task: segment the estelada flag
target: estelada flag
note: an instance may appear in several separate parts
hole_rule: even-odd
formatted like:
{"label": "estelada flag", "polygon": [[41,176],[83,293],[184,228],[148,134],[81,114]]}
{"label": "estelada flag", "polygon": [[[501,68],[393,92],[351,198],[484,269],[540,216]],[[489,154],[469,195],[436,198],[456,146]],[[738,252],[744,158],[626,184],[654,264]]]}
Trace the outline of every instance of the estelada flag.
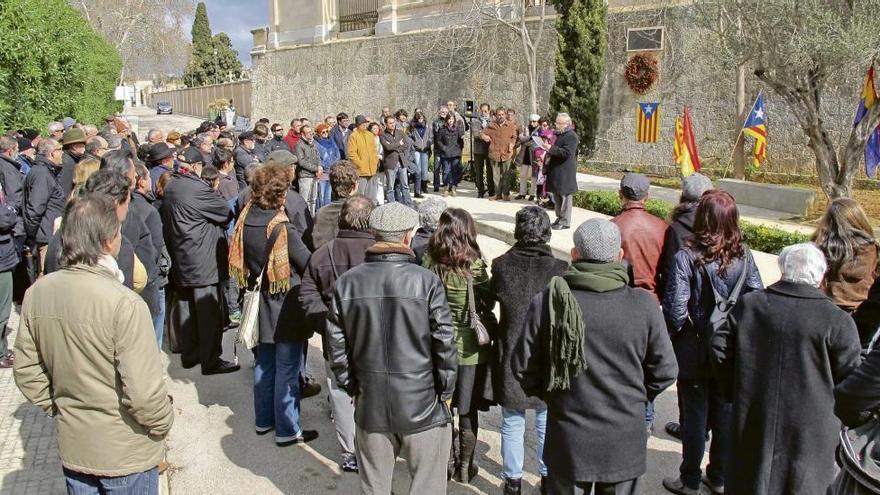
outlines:
{"label": "estelada flag", "polygon": [[688,176],[701,170],[701,166],[698,155],[692,123],[690,117],[688,108],[684,107],[684,116],[676,119],[675,137],[673,150],[675,162],[681,167],[681,172],[683,176]]}
{"label": "estelada flag", "polygon": [[753,164],[757,167],[761,165],[766,159],[767,130],[766,119],[766,114],[764,109],[763,94],[759,93],[754,105],[744,125],[742,132],[754,138],[755,142],[753,154]]}
{"label": "estelada flag", "polygon": [[660,115],[659,102],[651,103],[639,103],[637,110],[637,118],[636,141],[640,143],[656,143],[658,139]]}
{"label": "estelada flag", "polygon": [[[857,126],[865,117],[876,102],[877,96],[874,80],[874,68],[872,64],[867,71],[859,104],[854,121],[853,126]],[[877,168],[880,163],[880,125],[872,131],[866,144],[865,153],[865,158],[866,176],[873,177],[876,173]]]}

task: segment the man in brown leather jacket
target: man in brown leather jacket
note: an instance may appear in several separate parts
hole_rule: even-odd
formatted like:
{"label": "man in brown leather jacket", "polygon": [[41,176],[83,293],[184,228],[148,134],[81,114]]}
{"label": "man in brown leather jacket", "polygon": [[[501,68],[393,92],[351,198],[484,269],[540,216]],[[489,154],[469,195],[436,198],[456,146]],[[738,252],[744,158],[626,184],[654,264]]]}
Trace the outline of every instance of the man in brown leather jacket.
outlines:
{"label": "man in brown leather jacket", "polygon": [[665,235],[668,225],[662,220],[646,211],[645,204],[648,198],[650,183],[647,177],[641,174],[629,173],[622,178],[619,194],[624,210],[612,220],[621,231],[622,247],[626,261],[630,263],[634,277],[634,286],[648,290],[658,301],[658,268],[663,250]]}

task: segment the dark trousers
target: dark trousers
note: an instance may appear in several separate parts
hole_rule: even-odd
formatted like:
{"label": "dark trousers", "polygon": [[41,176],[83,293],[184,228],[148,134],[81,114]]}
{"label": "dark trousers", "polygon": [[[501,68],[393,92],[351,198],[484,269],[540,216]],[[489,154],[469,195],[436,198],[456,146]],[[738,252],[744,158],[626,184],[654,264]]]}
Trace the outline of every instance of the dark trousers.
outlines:
{"label": "dark trousers", "polygon": [[171,324],[175,325],[180,345],[181,358],[183,365],[201,364],[203,372],[217,367],[222,351],[222,335],[226,320],[226,307],[222,290],[219,284],[205,287],[196,287],[174,288],[171,311]]}
{"label": "dark trousers", "polygon": [[700,487],[702,470],[700,466],[705,452],[707,428],[711,433],[711,442],[709,452],[709,462],[706,473],[713,485],[724,485],[724,469],[728,453],[732,404],[725,402],[714,379],[707,378],[694,380],[679,380],[677,385],[680,398],[680,405],[682,452],[683,459],[680,467],[681,479],[687,487],[696,489]]}
{"label": "dark trousers", "polygon": [[7,324],[10,317],[13,295],[13,274],[11,270],[10,271],[0,272],[0,360],[3,360],[8,351],[7,334]]}
{"label": "dark trousers", "polygon": [[479,195],[483,195],[487,191],[490,197],[495,195],[495,188],[491,164],[488,159],[488,155],[480,154],[473,154],[473,170],[475,183]]}
{"label": "dark trousers", "polygon": [[548,493],[555,495],[634,495],[640,493],[640,487],[639,478],[615,483],[589,482],[582,482],[570,480],[554,474],[550,471],[548,480],[549,486]]}

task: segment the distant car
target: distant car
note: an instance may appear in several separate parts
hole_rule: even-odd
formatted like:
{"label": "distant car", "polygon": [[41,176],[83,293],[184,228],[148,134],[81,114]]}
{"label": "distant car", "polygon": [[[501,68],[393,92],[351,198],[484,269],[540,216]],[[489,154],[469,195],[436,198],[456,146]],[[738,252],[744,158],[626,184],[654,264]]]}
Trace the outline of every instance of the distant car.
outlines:
{"label": "distant car", "polygon": [[159,101],[156,106],[157,111],[157,115],[162,114],[169,114],[169,115],[173,114],[173,108],[171,102],[167,101]]}

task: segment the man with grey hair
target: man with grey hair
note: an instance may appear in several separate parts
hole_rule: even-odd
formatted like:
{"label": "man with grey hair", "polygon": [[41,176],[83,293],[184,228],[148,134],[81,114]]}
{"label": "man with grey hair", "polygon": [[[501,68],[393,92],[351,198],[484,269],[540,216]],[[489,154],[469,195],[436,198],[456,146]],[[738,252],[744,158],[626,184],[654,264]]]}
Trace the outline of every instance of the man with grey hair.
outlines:
{"label": "man with grey hair", "polygon": [[331,367],[340,388],[357,399],[355,406],[357,457],[362,493],[390,493],[396,457],[403,451],[412,477],[410,493],[446,494],[447,480],[446,466],[452,443],[451,416],[447,402],[451,400],[455,385],[458,360],[451,315],[442,282],[434,273],[413,263],[413,252],[409,247],[418,219],[417,212],[397,201],[377,207],[371,214],[369,222],[378,243],[366,250],[365,262],[342,274],[336,282],[326,329]]}
{"label": "man with grey hair", "polygon": [[86,133],[87,137],[91,138],[92,137],[97,136],[98,132],[98,130],[96,126],[91,124],[87,124],[83,126],[83,128]]}
{"label": "man with grey hair", "polygon": [[118,134],[110,134],[103,138],[106,140],[107,144],[108,151],[115,151],[121,149],[122,145],[122,137]]}
{"label": "man with grey hair", "polygon": [[54,139],[56,140],[60,140],[65,130],[64,126],[61,122],[53,121],[48,124],[47,127],[49,134],[48,138]]}
{"label": "man with grey hair", "polygon": [[547,151],[545,162],[547,169],[546,185],[548,190],[552,193],[557,219],[551,227],[555,230],[571,228],[572,196],[578,190],[577,177],[577,153],[580,139],[574,130],[570,116],[566,113],[558,113],[555,122],[555,130],[557,138],[554,144],[544,143],[543,146]]}
{"label": "man with grey hair", "polygon": [[415,259],[417,263],[421,264],[430,239],[438,225],[440,216],[447,208],[447,204],[445,200],[439,197],[433,196],[421,202],[418,206],[419,220],[420,226],[413,237],[412,244],[412,249],[415,254]]}
{"label": "man with grey hair", "polygon": [[824,494],[836,474],[835,457],[840,423],[834,414],[834,388],[859,364],[860,342],[854,321],[846,312],[838,308],[819,287],[826,269],[824,254],[812,242],[786,247],[777,259],[783,275],[781,280],[765,289],[744,294],[729,315],[729,325],[716,331],[711,339],[711,356],[719,385],[733,404],[729,452],[749,452],[749,455],[731,455],[726,468],[737,475],[726,477],[725,490],[731,493],[762,493],[787,490],[801,494]]}
{"label": "man with grey hair", "polygon": [[629,286],[629,277],[623,259],[620,232],[616,225],[606,219],[590,219],[576,229],[571,253],[572,265],[563,275],[552,278],[547,288],[533,298],[525,319],[522,339],[513,352],[511,368],[526,394],[540,397],[547,403],[548,415],[543,459],[549,473],[547,493],[583,494],[595,493],[639,494],[639,479],[646,471],[645,405],[675,381],[678,369],[664,319],[656,300],[648,291]]}
{"label": "man with grey hair", "polygon": [[22,176],[14,160],[18,147],[17,140],[3,135],[0,139],[0,368],[8,368],[12,366],[14,359],[11,352],[7,347],[6,335],[7,331],[6,325],[9,319],[13,296],[13,272],[19,260],[20,239],[22,242],[24,230],[21,215],[22,187]]}
{"label": "man with grey hair", "polygon": [[85,149],[85,154],[83,157],[83,161],[90,159],[100,160],[108,151],[108,142],[102,136],[94,136],[87,139]]}
{"label": "man with grey hair", "polygon": [[40,274],[44,269],[47,246],[53,235],[55,220],[63,214],[67,197],[64,192],[60,179],[62,170],[62,150],[60,144],[55,139],[49,138],[41,141],[38,147],[38,153],[34,166],[25,178],[23,189],[23,205],[22,212],[27,244],[38,253],[40,262]]}

